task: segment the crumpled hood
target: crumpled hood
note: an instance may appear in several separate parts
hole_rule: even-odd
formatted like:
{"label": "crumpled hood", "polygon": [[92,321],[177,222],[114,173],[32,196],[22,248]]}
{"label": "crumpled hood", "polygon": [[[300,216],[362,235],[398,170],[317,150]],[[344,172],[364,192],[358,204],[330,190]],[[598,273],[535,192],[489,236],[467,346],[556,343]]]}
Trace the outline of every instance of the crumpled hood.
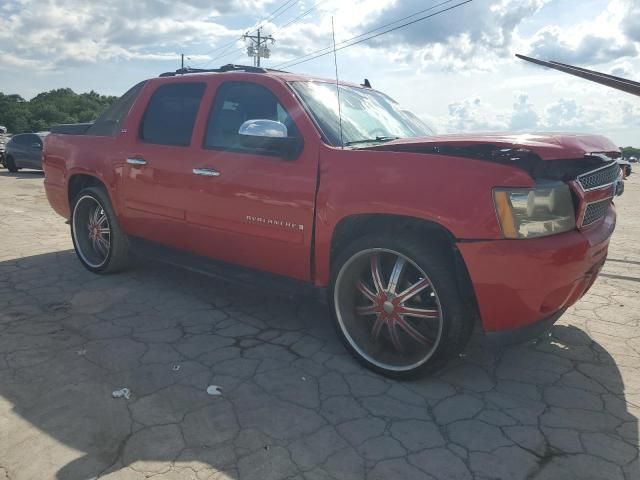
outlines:
{"label": "crumpled hood", "polygon": [[579,159],[589,154],[598,153],[603,153],[613,157],[619,156],[620,150],[612,141],[602,135],[562,133],[538,133],[526,134],[493,133],[489,134],[459,134],[399,139],[368,148],[377,150],[394,151],[409,151],[418,153],[424,148],[424,152],[435,153],[440,149],[457,149],[470,150],[477,148],[495,147],[495,149],[521,149],[529,151],[544,160]]}

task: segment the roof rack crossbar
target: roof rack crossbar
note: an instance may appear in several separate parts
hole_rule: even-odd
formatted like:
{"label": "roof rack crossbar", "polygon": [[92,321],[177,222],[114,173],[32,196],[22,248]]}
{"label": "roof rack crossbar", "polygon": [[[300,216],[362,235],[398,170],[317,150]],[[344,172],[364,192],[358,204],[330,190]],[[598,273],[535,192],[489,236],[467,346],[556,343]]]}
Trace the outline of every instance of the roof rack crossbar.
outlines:
{"label": "roof rack crossbar", "polygon": [[188,67],[179,69],[173,72],[167,72],[160,74],[160,77],[167,77],[187,74],[196,73],[221,73],[235,71],[250,73],[266,73],[270,71],[275,71],[275,70],[259,67],[238,65],[232,64],[228,64],[215,69],[205,69]]}

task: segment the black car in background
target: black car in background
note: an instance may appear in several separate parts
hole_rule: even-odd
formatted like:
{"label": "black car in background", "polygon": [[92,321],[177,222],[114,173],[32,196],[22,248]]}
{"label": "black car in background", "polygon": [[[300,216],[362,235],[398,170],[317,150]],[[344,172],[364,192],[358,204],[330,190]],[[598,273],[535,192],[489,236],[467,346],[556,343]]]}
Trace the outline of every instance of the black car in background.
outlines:
{"label": "black car in background", "polygon": [[4,163],[7,169],[11,172],[15,172],[22,168],[26,168],[42,170],[42,159],[43,139],[49,132],[41,132],[39,133],[32,133],[18,134],[13,136],[6,145]]}

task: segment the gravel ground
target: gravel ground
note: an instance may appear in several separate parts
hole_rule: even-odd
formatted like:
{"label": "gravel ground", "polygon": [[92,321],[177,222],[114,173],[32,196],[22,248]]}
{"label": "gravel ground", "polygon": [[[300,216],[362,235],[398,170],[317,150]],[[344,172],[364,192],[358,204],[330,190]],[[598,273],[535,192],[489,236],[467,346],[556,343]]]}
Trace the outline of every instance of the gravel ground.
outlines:
{"label": "gravel ground", "polygon": [[[490,348],[479,335],[474,337],[465,355],[435,376],[412,382],[388,381],[361,368],[345,352],[332,331],[325,307],[309,301],[293,301],[146,261],[125,274],[101,277],[86,272],[75,258],[67,226],[47,205],[40,173],[11,173],[0,171],[0,479],[144,479],[415,479],[639,479],[638,424],[640,401],[640,178],[632,176],[618,205],[619,223],[604,271],[590,293],[563,316],[550,335],[535,344],[499,349]],[[112,398],[113,390],[130,388],[130,398]],[[209,385],[221,386],[222,395],[207,395]]]}

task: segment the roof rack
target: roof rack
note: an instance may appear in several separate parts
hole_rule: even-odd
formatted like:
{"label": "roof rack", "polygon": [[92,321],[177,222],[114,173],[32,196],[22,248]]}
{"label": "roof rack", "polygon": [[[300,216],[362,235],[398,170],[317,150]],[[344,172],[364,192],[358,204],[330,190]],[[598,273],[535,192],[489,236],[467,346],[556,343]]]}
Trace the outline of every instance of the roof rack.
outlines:
{"label": "roof rack", "polygon": [[159,75],[161,77],[167,77],[187,74],[196,73],[221,73],[233,71],[237,71],[249,73],[266,73],[270,71],[280,71],[259,67],[238,65],[232,64],[228,64],[215,69],[204,69],[187,67],[179,69],[173,72],[166,72]]}

